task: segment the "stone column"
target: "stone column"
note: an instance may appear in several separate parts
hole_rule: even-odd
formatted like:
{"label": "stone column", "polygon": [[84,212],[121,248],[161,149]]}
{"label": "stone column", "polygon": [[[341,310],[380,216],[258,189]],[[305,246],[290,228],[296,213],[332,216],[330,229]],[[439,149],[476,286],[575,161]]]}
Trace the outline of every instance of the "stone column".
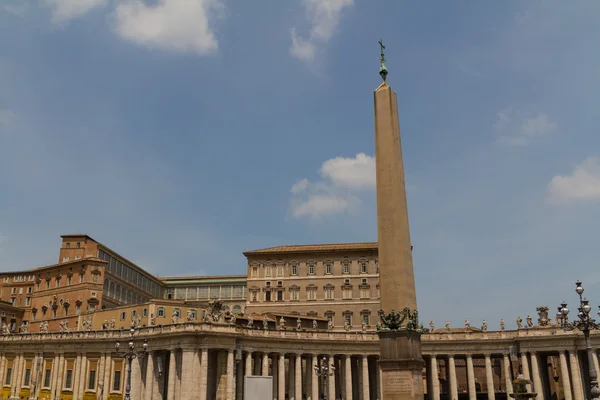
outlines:
{"label": "stone column", "polygon": [[540,370],[540,362],[539,355],[533,351],[531,354],[532,370],[534,390],[537,394],[537,400],[544,400],[544,387],[542,381]]}
{"label": "stone column", "polygon": [[79,392],[79,387],[81,375],[81,354],[77,354],[74,365],[73,369],[72,378],[72,386],[71,388],[75,398]]}
{"label": "stone column", "polygon": [[466,358],[467,366],[468,391],[469,395],[469,400],[476,400],[477,398],[474,371],[472,356],[471,354],[467,354]]}
{"label": "stone column", "polygon": [[314,371],[314,367],[318,365],[318,356],[317,354],[313,354],[311,358],[311,377],[312,375],[311,384],[311,400],[319,400],[319,381],[318,377]]}
{"label": "stone column", "polygon": [[[128,368],[131,368],[131,398],[134,399],[140,398],[142,394],[141,387],[141,361],[137,358],[131,361],[130,367],[129,362],[125,359],[124,361]],[[125,379],[127,379],[125,374]]]}
{"label": "stone column", "polygon": [[296,354],[295,359],[295,399],[298,400],[302,400],[302,355],[300,354]]}
{"label": "stone column", "polygon": [[86,353],[82,353],[80,361],[80,367],[79,367],[81,371],[79,380],[80,382],[78,391],[79,395],[79,397],[83,398],[88,383],[87,380],[88,375],[87,372],[87,357]]}
{"label": "stone column", "polygon": [[278,400],[279,398],[279,393],[278,395],[279,389],[279,355],[274,355],[272,358],[272,366],[271,364],[272,378],[273,376],[272,383],[273,383],[272,388],[273,400]]}
{"label": "stone column", "polygon": [[[490,354],[484,354],[485,360],[486,378],[487,388],[488,400],[495,400],[495,391],[493,377],[493,373],[491,361],[491,356]],[[539,375],[538,373],[538,377],[539,379]],[[539,399],[539,394],[538,397]]]}
{"label": "stone column", "polygon": [[566,400],[572,400],[572,392],[570,380],[569,375],[569,369],[565,352],[566,351],[560,350],[559,353],[561,381],[562,381],[563,393]]}
{"label": "stone column", "polygon": [[261,375],[264,376],[269,376],[269,357],[268,353],[263,353],[262,360],[262,368]]}
{"label": "stone column", "polygon": [[[335,394],[336,394],[335,390],[336,386],[335,373],[332,375],[328,376],[328,398],[331,399],[335,399]],[[328,355],[328,366],[330,369],[332,365],[335,365],[335,358],[333,354]]]}
{"label": "stone column", "polygon": [[194,366],[195,350],[187,348],[182,350],[181,361],[181,378],[182,384],[180,385],[179,396],[183,399],[193,398],[198,395],[195,392],[194,383]]}
{"label": "stone column", "polygon": [[278,367],[278,399],[281,400],[285,400],[285,354],[281,353],[279,354]]}
{"label": "stone column", "polygon": [[[513,392],[510,363],[509,356],[508,354],[503,354],[503,370],[507,395]],[[510,398],[510,396],[507,397]]]}
{"label": "stone column", "polygon": [[227,379],[226,396],[226,400],[233,400],[234,393],[233,389],[234,377],[234,349],[228,349],[227,356]]}
{"label": "stone column", "polygon": [[106,353],[105,362],[105,370],[103,384],[103,393],[102,398],[105,400],[109,399],[110,391],[110,386],[112,370],[112,364],[111,353]]}
{"label": "stone column", "polygon": [[596,374],[600,374],[600,367],[598,355],[597,351],[598,351],[597,349],[593,349],[592,351],[593,361],[596,372]]}
{"label": "stone column", "polygon": [[[523,377],[528,380],[531,380],[531,378],[528,359],[527,352],[522,352],[521,357],[521,365]],[[532,389],[530,384],[527,385],[527,389],[530,393]]]}
{"label": "stone column", "polygon": [[[57,384],[58,373],[59,355],[55,354],[52,365],[51,376],[51,396],[55,396],[56,392]],[[4,384],[5,379],[4,377],[1,383]]]}
{"label": "stone column", "polygon": [[458,392],[455,365],[454,355],[448,355],[448,364],[450,383],[450,399],[448,400],[458,400]]}
{"label": "stone column", "polygon": [[579,364],[579,359],[577,354],[577,350],[573,349],[574,350],[569,351],[570,364],[572,377],[573,399],[576,400],[584,400],[584,394],[582,384],[581,374]]}
{"label": "stone column", "polygon": [[199,389],[199,400],[207,400],[208,382],[208,365],[209,361],[208,356],[208,349],[203,347],[200,351],[200,372],[199,376],[200,380]]}
{"label": "stone column", "polygon": [[[101,391],[99,386],[104,384],[103,383],[105,366],[105,353],[100,353],[100,356],[98,360],[98,367],[96,379],[97,389],[97,393],[99,397],[101,392]],[[97,398],[100,399],[100,397]],[[42,364],[43,366],[43,361]]]}
{"label": "stone column", "polygon": [[288,358],[288,377],[287,375],[288,383],[288,396],[289,400],[296,400],[295,397],[295,366],[294,362],[295,358],[295,355],[289,355]]}
{"label": "stone column", "polygon": [[57,388],[56,392],[59,398],[60,396],[61,398],[61,394],[63,386],[64,366],[65,364],[64,353],[60,353],[59,360],[57,382]]}
{"label": "stone column", "polygon": [[167,400],[176,400],[176,388],[177,372],[177,368],[176,349],[171,349],[169,359],[169,372],[167,388]]}
{"label": "stone column", "polygon": [[18,394],[20,390],[21,386],[20,372],[22,368],[21,367],[23,358],[23,354],[17,354],[13,363],[13,370],[11,379],[12,381],[11,385],[12,389],[13,396],[20,398]]}
{"label": "stone column", "polygon": [[430,366],[431,374],[430,372],[431,380],[431,387],[432,391],[431,396],[431,400],[440,400],[440,388],[439,377],[438,372],[437,359],[436,355],[432,355],[430,361]]}
{"label": "stone column", "polygon": [[252,354],[251,352],[247,352],[246,355],[245,364],[245,368],[244,375],[247,376],[253,375],[252,372]]}
{"label": "stone column", "polygon": [[349,355],[345,355],[345,372],[344,376],[345,384],[345,399],[348,400],[352,400],[352,373],[351,356]]}
{"label": "stone column", "polygon": [[144,383],[145,381],[143,396],[142,396],[144,400],[153,400],[153,390],[155,382],[155,377],[154,356],[155,358],[154,352],[150,350],[146,357],[147,361],[145,378]]}
{"label": "stone column", "polygon": [[363,400],[369,400],[370,398],[369,375],[368,362],[368,358],[366,355],[362,355],[362,380],[363,396]]}

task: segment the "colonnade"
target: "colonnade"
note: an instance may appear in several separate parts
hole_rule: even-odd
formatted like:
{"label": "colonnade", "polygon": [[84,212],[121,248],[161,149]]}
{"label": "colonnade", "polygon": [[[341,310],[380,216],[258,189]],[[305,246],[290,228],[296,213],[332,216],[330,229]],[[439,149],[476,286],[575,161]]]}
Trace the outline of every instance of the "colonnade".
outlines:
{"label": "colonnade", "polygon": [[[273,400],[319,400],[324,393],[329,399],[380,400],[380,376],[378,366],[379,343],[376,333],[259,331],[249,330],[218,324],[192,323],[139,329],[133,338],[136,348],[141,351],[141,340],[148,339],[148,354],[131,362],[131,400],[239,400],[243,398],[245,376],[270,376]],[[482,395],[491,400],[504,400],[512,389],[512,381],[519,372],[532,381],[531,390],[538,393],[537,400],[584,400],[589,397],[588,364],[582,335],[552,329],[524,331],[428,334],[422,335],[422,349],[426,367],[423,372],[423,384],[427,400],[482,400]],[[116,341],[124,343],[132,339],[128,331],[86,331],[82,332],[40,333],[0,336],[0,398],[85,400],[90,399],[118,400],[124,398],[128,361],[114,351]],[[313,369],[323,361],[336,369],[327,379],[317,376]],[[600,335],[594,334],[592,338],[593,362],[598,371],[598,349],[600,345]]]}
{"label": "colonnade", "polygon": [[[374,400],[380,398],[378,381],[379,373],[376,365],[377,359],[376,355],[354,354],[328,354],[282,351],[277,352],[245,351],[233,349],[198,349],[183,348],[166,351],[153,351],[149,353],[146,369],[142,363],[134,362],[132,370],[132,394],[138,394],[149,400],[216,399],[231,400],[244,398],[244,376],[260,376],[272,378],[272,391],[274,400],[319,400],[325,393],[329,399],[347,399]],[[331,368],[332,374],[325,377],[317,375],[314,370],[315,365],[320,365],[324,361]],[[165,363],[165,368],[155,368],[161,363]]]}

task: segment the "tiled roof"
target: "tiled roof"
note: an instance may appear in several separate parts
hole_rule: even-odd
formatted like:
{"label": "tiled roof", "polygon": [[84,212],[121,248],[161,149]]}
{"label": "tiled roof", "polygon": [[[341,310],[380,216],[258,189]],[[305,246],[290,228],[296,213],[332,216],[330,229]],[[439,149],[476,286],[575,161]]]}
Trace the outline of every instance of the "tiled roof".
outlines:
{"label": "tiled roof", "polygon": [[249,251],[242,253],[246,256],[251,255],[269,254],[290,253],[324,252],[339,251],[339,252],[346,251],[377,250],[378,246],[378,242],[363,242],[361,243],[350,243],[328,244],[289,245],[285,245],[261,249]]}

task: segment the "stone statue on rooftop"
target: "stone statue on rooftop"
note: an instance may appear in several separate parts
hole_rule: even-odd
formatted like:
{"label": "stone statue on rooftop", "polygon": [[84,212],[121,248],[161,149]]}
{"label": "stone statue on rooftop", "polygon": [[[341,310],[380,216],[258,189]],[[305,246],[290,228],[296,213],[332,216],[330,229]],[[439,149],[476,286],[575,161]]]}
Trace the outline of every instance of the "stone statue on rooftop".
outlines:
{"label": "stone statue on rooftop", "polygon": [[452,332],[451,331],[450,321],[448,319],[445,324],[445,326],[448,332]]}
{"label": "stone statue on rooftop", "polygon": [[302,326],[302,322],[300,318],[298,318],[296,322],[297,322],[296,330],[297,328],[297,330],[301,330]]}
{"label": "stone statue on rooftop", "polygon": [[484,332],[486,332],[488,330],[487,321],[485,320],[483,320],[482,326],[481,330]]}
{"label": "stone statue on rooftop", "polygon": [[465,321],[465,328],[466,330],[470,330],[471,328],[470,323],[466,318]]}
{"label": "stone statue on rooftop", "polygon": [[504,331],[505,329],[505,322],[502,318],[500,321],[500,327],[501,331]]}
{"label": "stone statue on rooftop", "polygon": [[266,330],[268,329],[268,319],[266,315],[263,318],[263,329]]}
{"label": "stone statue on rooftop", "polygon": [[429,326],[430,332],[433,332],[435,330],[435,326],[433,321],[431,320],[430,319]]}
{"label": "stone statue on rooftop", "polygon": [[251,314],[248,314],[247,323],[246,327],[250,329],[254,329],[253,328],[254,321],[253,318]]}
{"label": "stone statue on rooftop", "polygon": [[521,317],[519,315],[516,322],[517,324],[517,328],[519,329],[523,329],[522,321],[523,323],[523,321]]}
{"label": "stone statue on rooftop", "polygon": [[528,315],[526,320],[527,322],[527,326],[528,328],[532,328],[533,326],[533,321],[531,316],[529,315]]}
{"label": "stone statue on rooftop", "polygon": [[283,316],[282,316],[279,321],[279,329],[281,330],[285,330],[285,320]]}
{"label": "stone statue on rooftop", "polygon": [[312,323],[312,327],[315,331],[317,329],[318,325],[316,319],[313,319]]}

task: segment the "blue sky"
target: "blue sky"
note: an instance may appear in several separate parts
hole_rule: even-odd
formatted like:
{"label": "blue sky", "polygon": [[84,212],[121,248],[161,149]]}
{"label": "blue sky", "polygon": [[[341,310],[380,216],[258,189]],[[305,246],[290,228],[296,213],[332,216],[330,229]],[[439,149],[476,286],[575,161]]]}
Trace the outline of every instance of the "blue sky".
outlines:
{"label": "blue sky", "polygon": [[466,318],[476,327],[485,318],[493,329],[502,317],[513,328],[517,316],[535,315],[535,306],[575,301],[574,280],[583,279],[594,305],[600,303],[598,220],[600,216],[600,106],[599,2],[519,1],[486,2],[307,0],[273,1],[217,0],[0,0],[0,270],[14,270],[57,262],[60,233],[84,232],[159,275],[246,273],[243,251],[282,244],[377,240],[374,188],[373,90],[379,85],[377,40],[383,37],[388,53],[389,82],[398,94],[419,307],[423,319],[462,327]]}

